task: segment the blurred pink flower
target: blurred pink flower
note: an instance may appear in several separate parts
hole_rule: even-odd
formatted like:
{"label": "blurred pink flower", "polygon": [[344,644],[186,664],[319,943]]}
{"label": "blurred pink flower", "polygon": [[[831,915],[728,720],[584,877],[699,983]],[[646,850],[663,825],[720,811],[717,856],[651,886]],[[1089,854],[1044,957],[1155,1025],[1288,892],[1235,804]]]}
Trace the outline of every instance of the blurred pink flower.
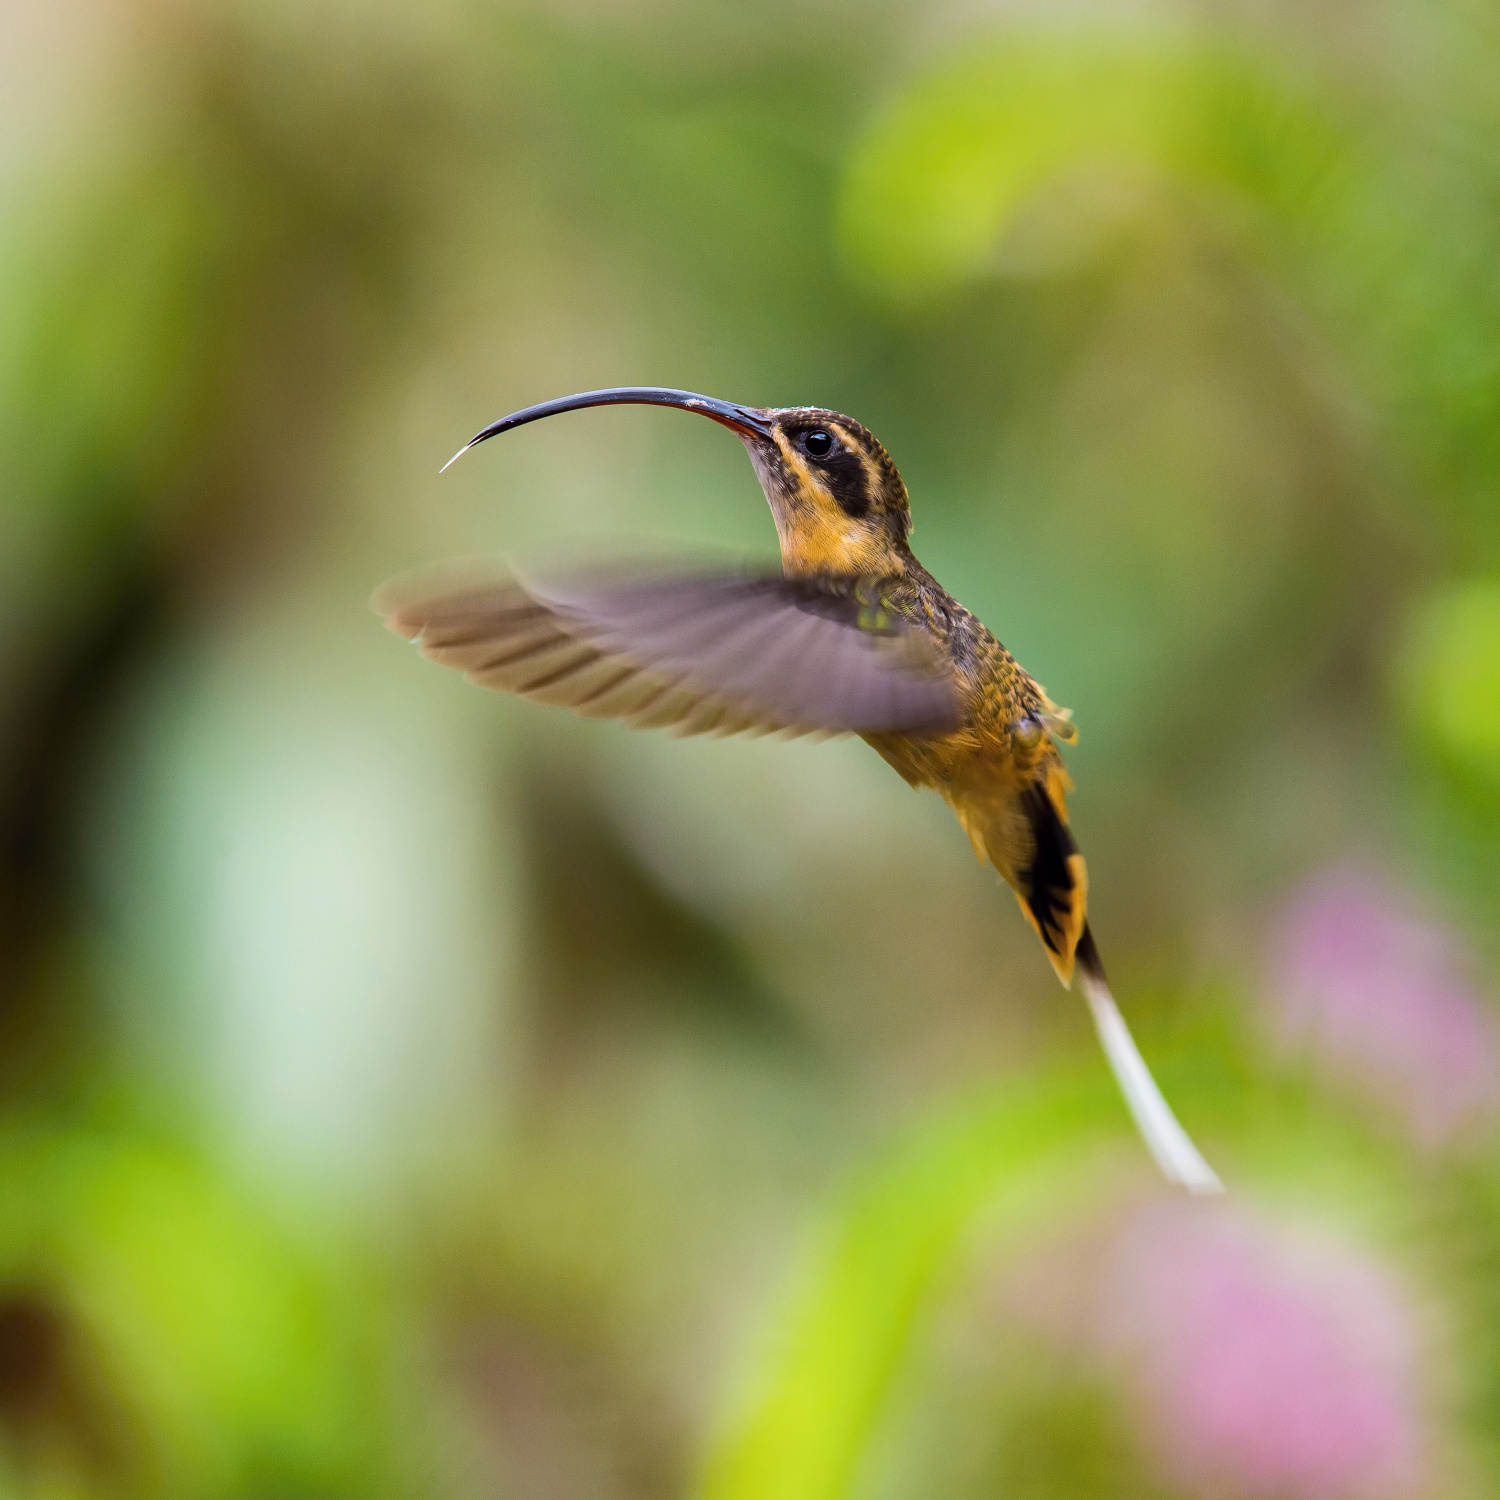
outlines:
{"label": "blurred pink flower", "polygon": [[1366,872],[1338,868],[1315,879],[1298,890],[1272,932],[1270,999],[1274,1025],[1283,1045],[1306,1048],[1328,1073],[1377,1098],[1401,1116],[1416,1142],[1430,1147],[1486,1121],[1500,1103],[1500,1043],[1495,1020],[1466,982],[1462,946],[1454,934],[1419,919],[1399,892]]}
{"label": "blurred pink flower", "polygon": [[1415,1340],[1409,1308],[1380,1272],[1349,1249],[1310,1243],[1223,1205],[1176,1204],[1154,1207],[1136,1218],[1118,1239],[1112,1269],[1104,1278],[1101,1327],[1107,1346],[1127,1356],[1138,1371],[1149,1434],[1167,1472],[1192,1493],[1283,1500],[1394,1500],[1422,1488],[1422,1445],[1414,1395]]}

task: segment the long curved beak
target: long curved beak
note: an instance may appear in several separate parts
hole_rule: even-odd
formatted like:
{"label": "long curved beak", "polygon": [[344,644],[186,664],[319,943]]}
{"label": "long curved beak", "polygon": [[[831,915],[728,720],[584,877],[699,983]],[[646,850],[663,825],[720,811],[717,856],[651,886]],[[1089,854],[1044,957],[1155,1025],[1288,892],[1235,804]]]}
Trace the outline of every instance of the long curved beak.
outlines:
{"label": "long curved beak", "polygon": [[522,409],[496,421],[481,430],[443,466],[444,470],[466,451],[487,439],[539,419],[574,410],[610,404],[648,404],[675,407],[705,415],[744,436],[769,437],[770,427],[764,413],[760,410],[677,389],[649,387],[617,387],[571,395]]}

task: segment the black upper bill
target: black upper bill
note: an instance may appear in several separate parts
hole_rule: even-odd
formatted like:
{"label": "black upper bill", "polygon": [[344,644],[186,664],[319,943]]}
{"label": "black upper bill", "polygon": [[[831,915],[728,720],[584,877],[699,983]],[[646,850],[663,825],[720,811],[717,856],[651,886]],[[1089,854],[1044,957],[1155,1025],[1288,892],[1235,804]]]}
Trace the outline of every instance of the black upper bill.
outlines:
{"label": "black upper bill", "polygon": [[652,387],[617,387],[571,395],[522,409],[492,423],[480,431],[444,465],[444,469],[470,448],[492,437],[545,417],[584,408],[612,404],[648,404],[675,407],[700,413],[744,435],[767,437],[770,430],[763,414],[756,409],[682,390]]}

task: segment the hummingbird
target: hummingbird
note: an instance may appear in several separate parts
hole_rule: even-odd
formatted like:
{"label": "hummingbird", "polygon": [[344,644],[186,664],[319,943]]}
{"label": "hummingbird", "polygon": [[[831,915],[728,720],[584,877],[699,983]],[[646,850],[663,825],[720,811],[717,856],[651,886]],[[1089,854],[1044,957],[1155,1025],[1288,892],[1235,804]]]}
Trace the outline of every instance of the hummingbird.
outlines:
{"label": "hummingbird", "polygon": [[479,685],[641,728],[663,727],[681,735],[859,735],[913,787],[934,790],[952,809],[978,854],[1008,883],[1064,987],[1078,981],[1129,1111],[1166,1178],[1196,1194],[1222,1191],[1222,1184],[1170,1110],[1134,1042],[1112,994],[1087,918],[1087,867],[1069,828],[1066,795],[1071,786],[1059,748],[1077,739],[1071,713],[1057,705],[983,624],[947,592],[912,553],[909,493],[891,457],[870,431],[848,415],[817,407],[757,408],[666,387],[617,387],[571,395],[519,410],[482,428],[451,460],[486,440],[544,418],[611,404],[649,404],[691,411],[723,425],[743,440],[776,524],[782,566],[758,571],[655,566],[586,571],[555,581],[524,580],[501,564],[449,565],[405,575],[377,589],[371,605],[391,629]]}

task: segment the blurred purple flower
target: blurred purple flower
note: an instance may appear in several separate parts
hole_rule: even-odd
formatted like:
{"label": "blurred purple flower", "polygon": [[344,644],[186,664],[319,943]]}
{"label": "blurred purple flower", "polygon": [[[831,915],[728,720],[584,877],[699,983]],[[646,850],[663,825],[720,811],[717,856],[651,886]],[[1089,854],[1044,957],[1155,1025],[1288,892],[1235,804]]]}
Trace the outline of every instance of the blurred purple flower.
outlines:
{"label": "blurred purple flower", "polygon": [[1400,1115],[1418,1144],[1435,1146],[1488,1119],[1500,1103],[1500,1043],[1495,1020],[1466,983],[1462,946],[1453,934],[1419,919],[1399,892],[1366,872],[1340,868],[1316,878],[1298,891],[1272,932],[1270,997],[1273,1022],[1283,1045],[1307,1049],[1326,1072],[1379,1099]]}
{"label": "blurred purple flower", "polygon": [[1380,1272],[1347,1248],[1311,1244],[1225,1206],[1176,1205],[1157,1206],[1134,1219],[1117,1242],[1112,1271],[1104,1278],[1101,1327],[1111,1348],[1128,1356],[1138,1371],[1149,1434],[1167,1472],[1194,1494],[1285,1500],[1395,1500],[1423,1489],[1422,1443],[1413,1391],[1415,1340],[1409,1308]]}

